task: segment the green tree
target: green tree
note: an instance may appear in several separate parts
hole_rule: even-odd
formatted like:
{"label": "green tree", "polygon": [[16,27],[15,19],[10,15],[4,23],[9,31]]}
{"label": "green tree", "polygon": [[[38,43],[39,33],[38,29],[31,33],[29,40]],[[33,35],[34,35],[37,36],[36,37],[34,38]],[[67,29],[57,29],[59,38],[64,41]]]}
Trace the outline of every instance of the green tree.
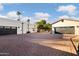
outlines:
{"label": "green tree", "polygon": [[46,24],[46,20],[42,20],[40,21],[41,25],[45,25]]}
{"label": "green tree", "polygon": [[48,23],[44,25],[45,32],[46,30],[50,31],[52,27],[53,26],[49,23]]}
{"label": "green tree", "polygon": [[52,26],[51,25],[50,23],[46,23],[46,20],[40,20],[40,21],[36,23],[38,32],[42,31],[46,31],[46,30],[50,31]]}
{"label": "green tree", "polygon": [[43,31],[44,30],[44,26],[46,23],[46,21],[44,20],[42,20],[36,23],[38,32],[40,32],[42,30]]}

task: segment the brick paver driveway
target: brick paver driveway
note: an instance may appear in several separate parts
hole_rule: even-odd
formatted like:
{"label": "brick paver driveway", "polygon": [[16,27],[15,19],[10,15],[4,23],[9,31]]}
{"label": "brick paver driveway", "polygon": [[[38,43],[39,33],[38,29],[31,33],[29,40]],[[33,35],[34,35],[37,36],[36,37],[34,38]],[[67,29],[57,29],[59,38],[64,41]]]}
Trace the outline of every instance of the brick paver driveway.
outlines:
{"label": "brick paver driveway", "polygon": [[54,39],[54,38],[51,34],[47,33],[31,33],[33,34],[29,33],[31,34],[19,35],[8,35],[0,36],[0,55],[4,55],[2,56],[6,55],[15,56],[63,56],[70,55],[68,56],[73,55],[77,55],[74,53],[74,49],[70,41],[71,40],[59,39]]}

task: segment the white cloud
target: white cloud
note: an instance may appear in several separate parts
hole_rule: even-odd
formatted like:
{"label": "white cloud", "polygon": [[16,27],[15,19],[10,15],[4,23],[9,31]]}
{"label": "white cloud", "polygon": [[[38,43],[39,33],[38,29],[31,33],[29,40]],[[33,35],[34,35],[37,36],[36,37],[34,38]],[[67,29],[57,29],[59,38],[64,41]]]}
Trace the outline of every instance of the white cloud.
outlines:
{"label": "white cloud", "polygon": [[67,5],[65,6],[59,6],[57,11],[66,12],[68,12],[70,14],[76,11],[77,7],[73,5]]}
{"label": "white cloud", "polygon": [[71,19],[78,20],[79,20],[79,17],[76,17],[72,16]]}
{"label": "white cloud", "polygon": [[48,13],[38,12],[34,14],[34,17],[38,20],[45,19],[43,20],[48,20],[48,19],[50,16]]}
{"label": "white cloud", "polygon": [[0,11],[2,11],[4,6],[2,6],[4,5],[0,3]]}
{"label": "white cloud", "polygon": [[[27,22],[27,19],[30,19],[30,22],[33,23],[38,21],[39,20],[43,19],[48,21],[48,18],[51,16],[47,13],[40,12],[38,13],[34,13],[34,15],[29,17],[27,16],[22,16],[21,14],[21,21]],[[1,15],[1,17],[5,17],[13,20],[17,20],[18,19],[18,15],[15,13],[18,11],[11,11],[9,12],[4,16]]]}
{"label": "white cloud", "polygon": [[[11,11],[7,13],[6,17],[10,18],[8,19],[17,20],[18,19],[18,15],[17,14],[16,15],[17,11]],[[21,20],[22,21],[26,22],[28,18],[29,19],[31,20],[33,18],[26,16],[21,16],[23,15],[20,16]]]}
{"label": "white cloud", "polygon": [[26,22],[29,18],[31,21],[32,18],[27,16],[23,16],[21,20],[21,21],[25,21]]}
{"label": "white cloud", "polygon": [[18,18],[18,14],[17,16],[16,11],[12,11],[8,12],[6,16],[9,18],[13,19],[17,19]]}
{"label": "white cloud", "polygon": [[58,19],[70,19],[79,20],[79,17],[72,16],[64,15],[63,16],[59,16]]}
{"label": "white cloud", "polygon": [[0,15],[1,18],[9,18],[6,16]]}
{"label": "white cloud", "polygon": [[67,15],[62,15],[64,16],[60,16],[57,18],[62,19],[66,19],[71,18]]}
{"label": "white cloud", "polygon": [[67,5],[65,6],[59,6],[57,11],[62,12],[66,12],[67,14],[68,15],[63,15],[58,17],[58,18],[63,19],[70,19],[79,20],[79,18],[77,17],[76,17],[78,12],[77,7],[73,5]]}

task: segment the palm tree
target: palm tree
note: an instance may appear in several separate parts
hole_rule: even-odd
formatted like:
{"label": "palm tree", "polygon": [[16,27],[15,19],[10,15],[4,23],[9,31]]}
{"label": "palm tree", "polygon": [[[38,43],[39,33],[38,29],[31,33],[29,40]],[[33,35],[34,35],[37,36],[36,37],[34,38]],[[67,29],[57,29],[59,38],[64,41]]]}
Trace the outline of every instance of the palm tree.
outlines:
{"label": "palm tree", "polygon": [[21,14],[18,10],[17,12],[18,17],[19,15],[18,21],[20,21],[20,16]]}

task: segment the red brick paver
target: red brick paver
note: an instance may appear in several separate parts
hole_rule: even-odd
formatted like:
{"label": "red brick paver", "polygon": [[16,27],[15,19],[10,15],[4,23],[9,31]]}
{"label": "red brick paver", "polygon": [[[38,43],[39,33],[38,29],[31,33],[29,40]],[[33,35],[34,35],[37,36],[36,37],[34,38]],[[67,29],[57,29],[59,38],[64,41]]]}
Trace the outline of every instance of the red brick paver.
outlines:
{"label": "red brick paver", "polygon": [[19,35],[10,35],[0,36],[0,55],[4,55],[15,56],[65,56],[70,55],[68,56],[73,55],[77,55],[72,51],[74,51],[73,47],[70,41],[68,40],[58,39],[54,39],[52,35],[53,34],[45,33],[31,33],[33,34],[29,33],[31,34]]}

